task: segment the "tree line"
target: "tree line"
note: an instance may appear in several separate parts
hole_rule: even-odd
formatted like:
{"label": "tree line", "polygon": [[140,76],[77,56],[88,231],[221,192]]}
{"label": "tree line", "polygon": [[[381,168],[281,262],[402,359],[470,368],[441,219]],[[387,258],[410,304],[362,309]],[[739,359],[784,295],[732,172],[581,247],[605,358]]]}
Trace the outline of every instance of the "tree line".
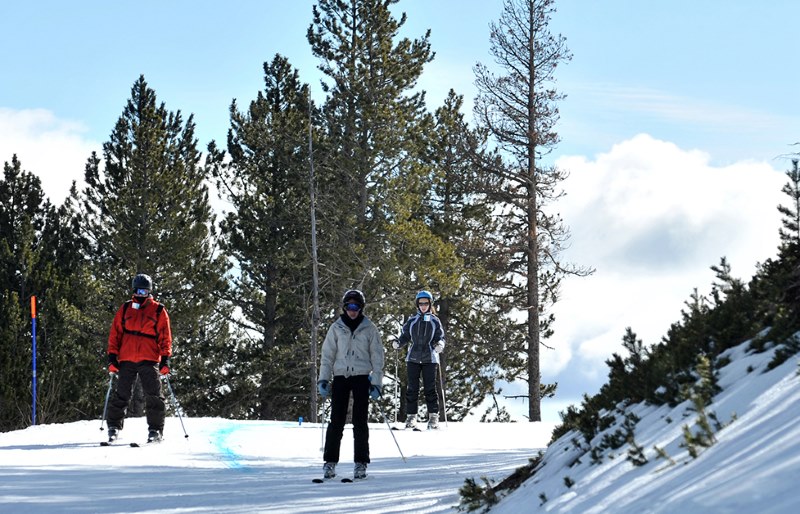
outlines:
{"label": "tree line", "polygon": [[[14,156],[5,163],[0,189],[0,262],[6,268],[0,279],[0,431],[24,427],[31,422],[31,336],[29,299],[38,300],[38,422],[47,423],[99,417],[107,381],[105,351],[109,325],[118,306],[129,297],[131,276],[141,271],[154,277],[156,296],[169,310],[174,335],[173,386],[187,415],[255,419],[316,419],[319,411],[314,383],[320,333],[340,311],[341,292],[353,287],[365,291],[368,311],[389,344],[411,307],[416,290],[431,289],[449,341],[441,368],[449,419],[460,420],[501,392],[498,382],[520,380],[529,382],[529,420],[540,421],[540,400],[556,388],[540,382],[539,347],[551,332],[550,306],[557,300],[559,281],[566,275],[584,275],[592,271],[559,262],[558,254],[569,232],[549,206],[558,198],[563,171],[542,164],[542,158],[558,144],[554,69],[571,58],[563,37],[548,31],[554,0],[505,0],[498,24],[491,24],[490,45],[497,67],[475,66],[479,90],[474,127],[465,120],[463,97],[452,89],[442,105],[431,108],[416,84],[434,55],[427,33],[413,39],[400,35],[407,16],[392,14],[396,0],[317,1],[306,38],[323,74],[324,101],[317,106],[296,68],[280,53],[263,64],[264,84],[248,103],[231,102],[227,140],[199,148],[193,116],[166,107],[143,75],[138,78],[101,152],[87,156],[82,189],[74,183],[65,204],[54,207],[42,192],[40,179]],[[387,354],[387,388],[405,377],[403,358]],[[509,414],[495,400],[481,416],[484,421],[508,421]],[[226,206],[220,213],[210,207],[214,191]],[[391,408],[395,395],[385,395],[381,409]]]}

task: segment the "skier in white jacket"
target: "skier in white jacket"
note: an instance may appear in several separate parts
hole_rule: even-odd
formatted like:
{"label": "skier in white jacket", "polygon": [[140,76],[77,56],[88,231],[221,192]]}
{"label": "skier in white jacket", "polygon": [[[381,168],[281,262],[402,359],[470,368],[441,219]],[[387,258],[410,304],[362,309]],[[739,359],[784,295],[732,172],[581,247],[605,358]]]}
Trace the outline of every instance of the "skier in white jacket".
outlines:
{"label": "skier in white jacket", "polygon": [[335,466],[339,461],[340,448],[351,392],[353,397],[352,417],[354,444],[354,479],[366,478],[366,468],[369,463],[368,405],[370,397],[377,399],[380,395],[384,363],[384,350],[377,327],[364,315],[365,297],[361,291],[353,289],[345,293],[342,300],[343,312],[330,327],[322,345],[320,370],[318,384],[319,393],[323,397],[331,397],[331,416],[325,439],[323,475],[326,479],[335,477]]}

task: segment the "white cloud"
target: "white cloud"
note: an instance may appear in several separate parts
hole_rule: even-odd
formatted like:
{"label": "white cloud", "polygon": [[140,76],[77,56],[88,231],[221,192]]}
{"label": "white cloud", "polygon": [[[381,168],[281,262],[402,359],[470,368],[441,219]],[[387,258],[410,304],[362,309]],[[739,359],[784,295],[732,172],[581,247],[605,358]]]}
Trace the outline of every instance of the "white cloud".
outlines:
{"label": "white cloud", "polygon": [[41,179],[44,192],[54,205],[60,205],[66,197],[74,179],[81,188],[85,163],[93,150],[100,152],[101,148],[99,143],[84,138],[85,127],[79,123],[59,119],[51,112],[43,109],[15,110],[0,107],[0,161],[9,163],[15,153],[24,170],[32,173]]}
{"label": "white cloud", "polygon": [[726,254],[736,264],[750,266],[775,252],[779,219],[776,207],[782,200],[780,189],[785,180],[784,173],[763,162],[742,162],[722,167],[710,166],[708,155],[697,151],[685,151],[672,144],[642,134],[617,145],[591,162],[584,157],[564,157],[556,164],[572,173],[563,185],[567,193],[558,206],[573,233],[570,257],[591,265],[629,274],[632,268],[676,270],[710,265]]}
{"label": "white cloud", "polygon": [[564,254],[565,261],[597,268],[593,277],[565,279],[561,301],[556,306],[555,336],[546,343],[556,351],[542,351],[543,382],[559,381],[559,401],[579,402],[582,393],[595,394],[607,377],[606,361],[614,352],[622,353],[621,341],[625,328],[630,325],[647,346],[658,343],[671,324],[680,320],[680,312],[694,288],[707,295],[714,277],[710,267],[726,256],[735,276],[747,280],[754,274],[756,264],[776,255],[780,217],[775,206],[785,201],[780,190],[786,179],[784,172],[762,162],[739,162],[725,167],[710,166],[708,155],[642,134],[613,146],[610,151],[591,160],[581,156],[562,157],[556,165],[571,172],[563,185],[567,194],[557,206],[572,233],[571,246]]}

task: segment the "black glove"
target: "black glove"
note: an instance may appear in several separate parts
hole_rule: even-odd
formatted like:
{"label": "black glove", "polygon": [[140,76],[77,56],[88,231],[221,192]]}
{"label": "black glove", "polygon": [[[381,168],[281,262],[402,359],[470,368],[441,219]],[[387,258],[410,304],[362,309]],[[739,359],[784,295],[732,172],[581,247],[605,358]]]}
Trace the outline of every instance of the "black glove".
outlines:
{"label": "black glove", "polygon": [[159,367],[159,371],[161,375],[167,375],[170,373],[169,364],[169,357],[167,356],[162,356],[160,362]]}
{"label": "black glove", "polygon": [[116,354],[109,354],[108,357],[108,361],[109,365],[108,367],[109,373],[115,374],[118,373],[119,369],[119,365]]}

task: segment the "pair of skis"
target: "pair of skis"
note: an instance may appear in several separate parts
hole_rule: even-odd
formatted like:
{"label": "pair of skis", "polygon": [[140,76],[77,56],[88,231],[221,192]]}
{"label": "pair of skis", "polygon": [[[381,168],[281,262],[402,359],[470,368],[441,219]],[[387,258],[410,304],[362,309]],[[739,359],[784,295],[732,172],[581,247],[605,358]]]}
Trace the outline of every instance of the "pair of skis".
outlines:
{"label": "pair of skis", "polygon": [[[340,480],[343,483],[353,483],[353,482],[366,480],[366,477],[358,479],[348,478],[345,477]],[[312,483],[323,483],[331,481],[333,481],[333,479],[314,478],[313,480],[312,478]]]}
{"label": "pair of skis", "polygon": [[[125,446],[121,444],[116,444],[116,440],[114,441],[104,441],[100,442],[100,446],[104,447],[117,446]],[[147,446],[157,444],[161,442],[161,440],[156,440],[154,441],[150,441],[144,444]],[[136,448],[141,447],[140,443],[132,442],[127,446]]]}
{"label": "pair of skis", "polygon": [[[395,431],[403,431],[408,430],[408,429],[404,427],[402,428],[393,426],[393,427],[390,428]],[[411,431],[420,432],[426,431],[424,430],[416,426]]]}

